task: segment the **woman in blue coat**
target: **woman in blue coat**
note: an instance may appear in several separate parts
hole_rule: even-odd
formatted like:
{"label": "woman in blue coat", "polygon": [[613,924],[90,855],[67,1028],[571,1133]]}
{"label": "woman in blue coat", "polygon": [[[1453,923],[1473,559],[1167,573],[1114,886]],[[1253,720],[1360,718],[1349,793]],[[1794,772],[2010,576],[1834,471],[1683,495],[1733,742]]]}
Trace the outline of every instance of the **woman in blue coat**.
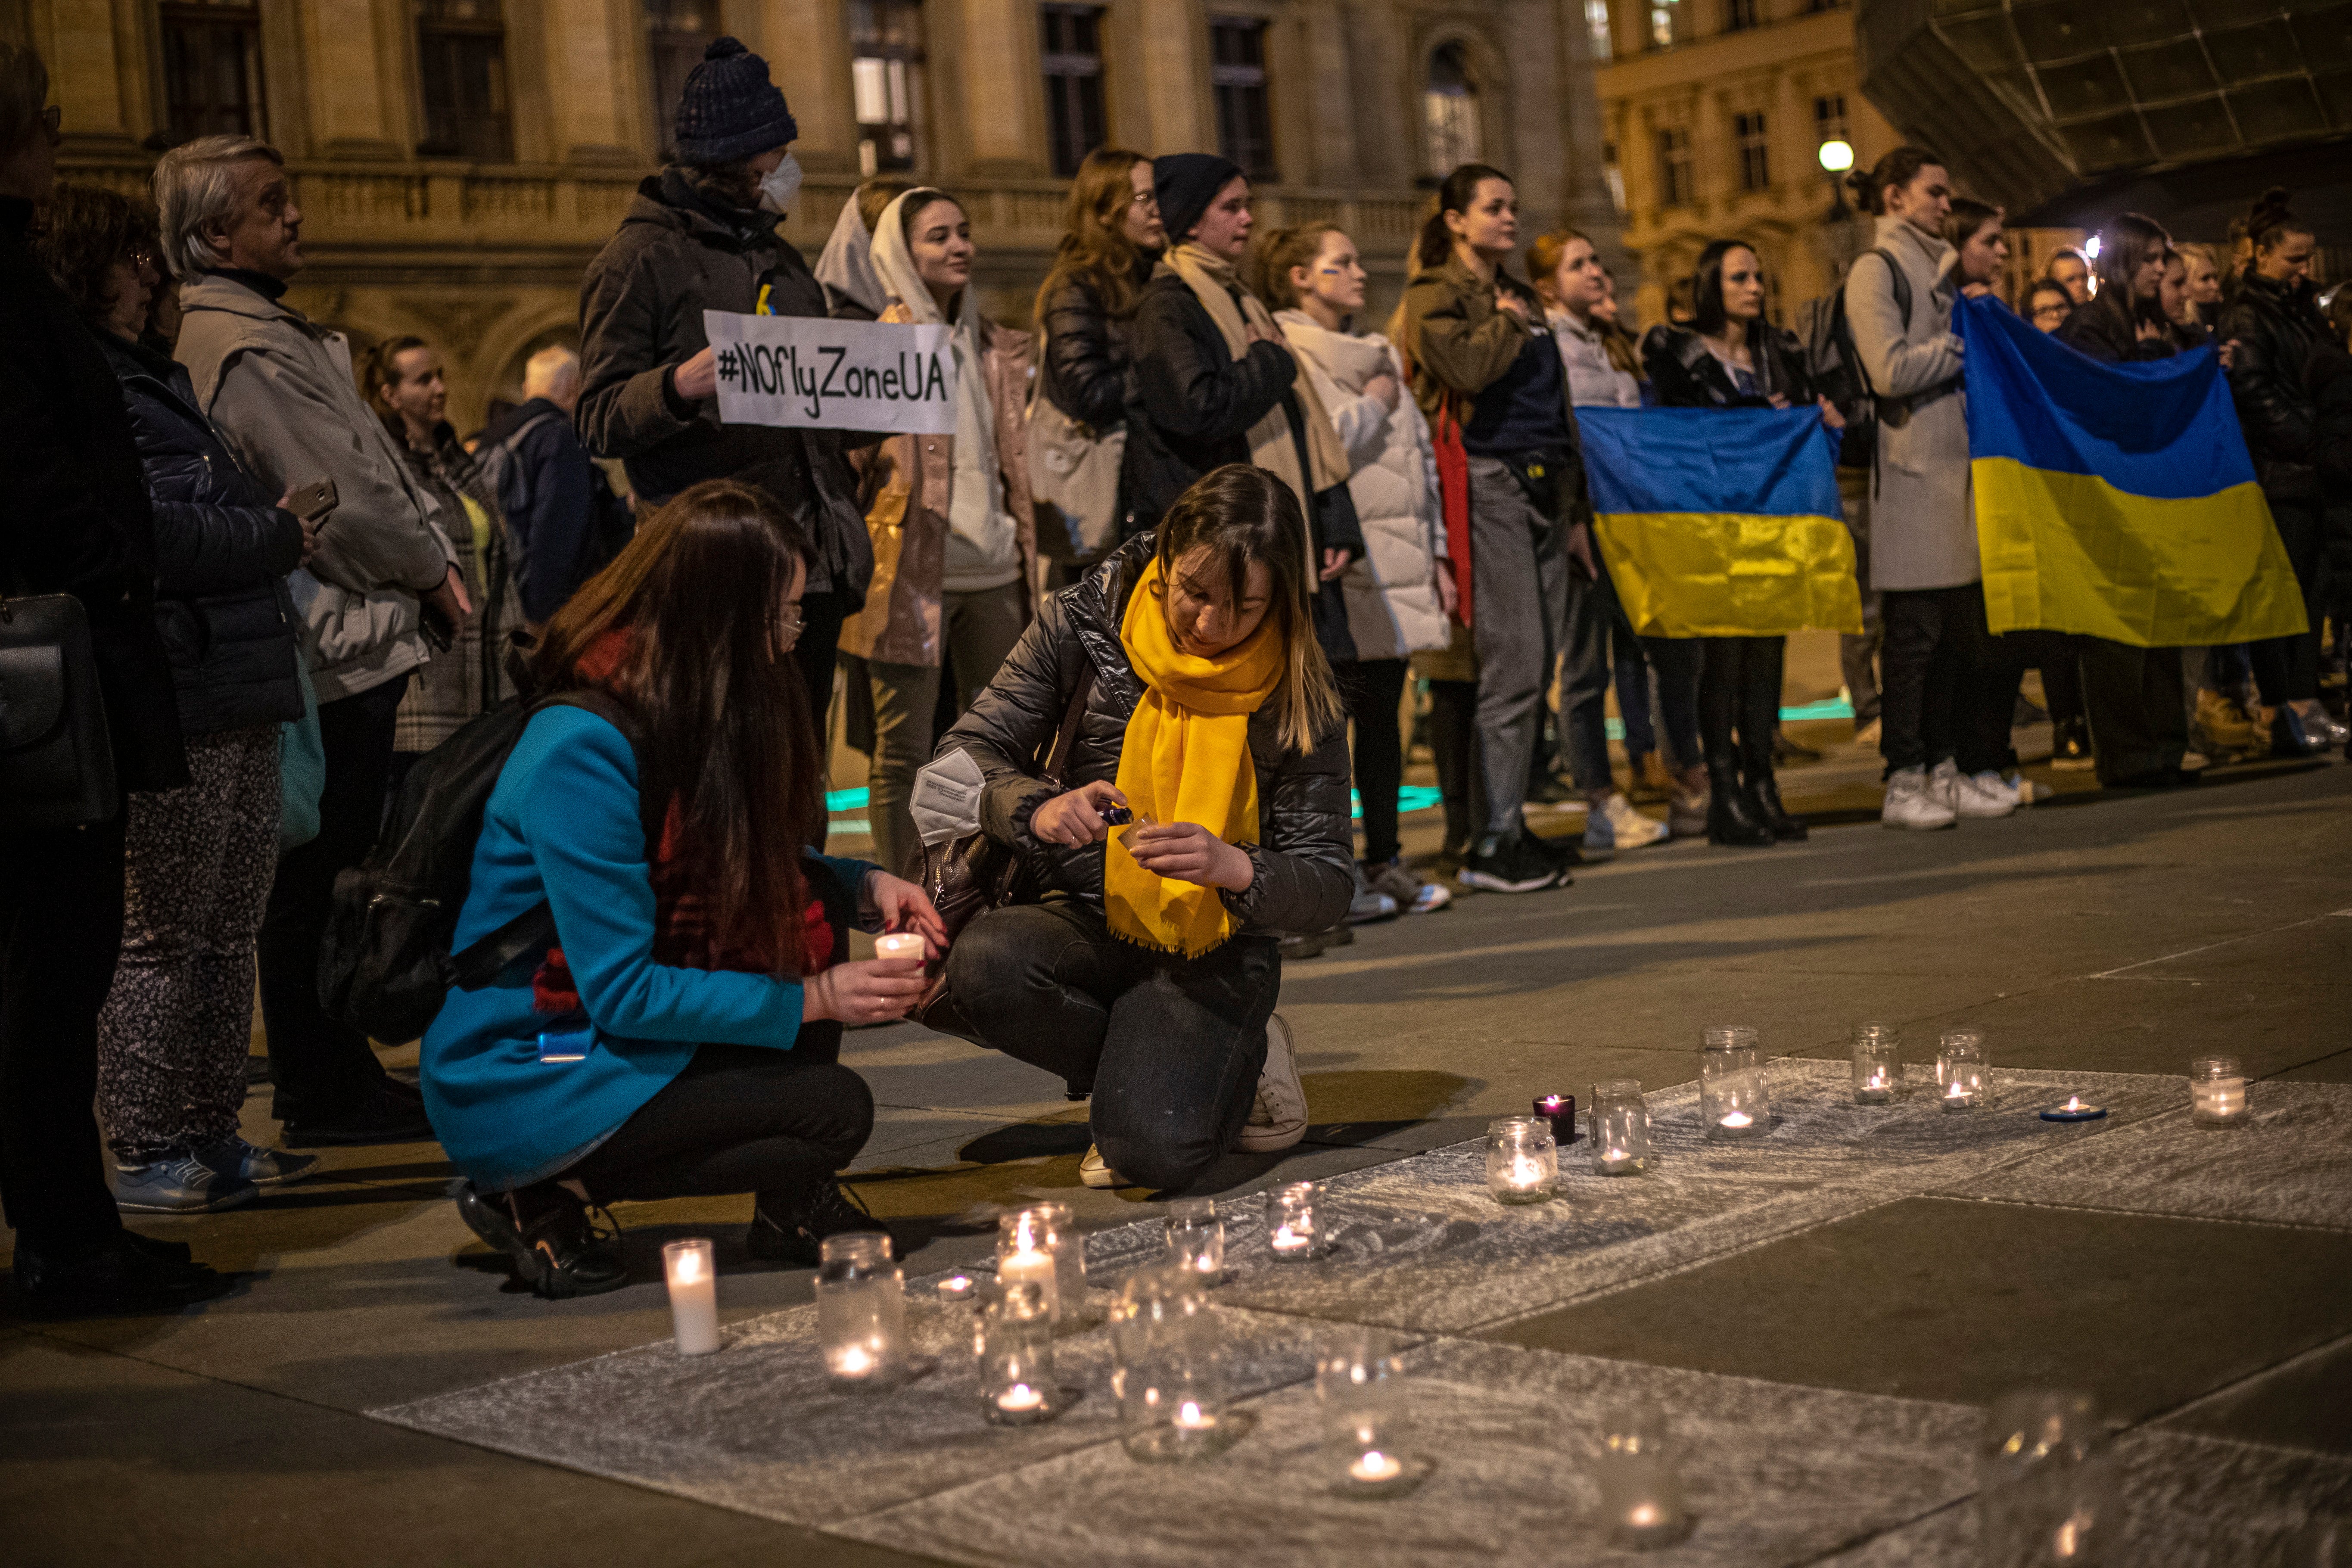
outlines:
{"label": "woman in blue coat", "polygon": [[864,862],[820,856],[806,847],[823,819],[821,777],[793,650],[810,543],[761,490],[709,480],[682,492],[550,622],[535,660],[538,690],[596,689],[620,706],[636,736],[579,706],[545,707],[530,721],[488,801],[454,946],[461,949],[546,901],[557,938],[478,991],[454,991],[423,1042],[423,1090],[437,1136],[467,1180],[456,1199],[462,1217],[541,1295],[562,1299],[625,1284],[614,1232],[591,1224],[588,1209],[614,1202],[749,1192],[756,1196],[747,1246],[754,1257],[813,1265],[824,1235],[875,1226],[834,1179],[871,1132],[871,1093],[838,1058],[842,1025],[903,1017],[924,991],[921,960],[844,962],[848,926],[922,931],[937,952],[945,933],[921,889]]}

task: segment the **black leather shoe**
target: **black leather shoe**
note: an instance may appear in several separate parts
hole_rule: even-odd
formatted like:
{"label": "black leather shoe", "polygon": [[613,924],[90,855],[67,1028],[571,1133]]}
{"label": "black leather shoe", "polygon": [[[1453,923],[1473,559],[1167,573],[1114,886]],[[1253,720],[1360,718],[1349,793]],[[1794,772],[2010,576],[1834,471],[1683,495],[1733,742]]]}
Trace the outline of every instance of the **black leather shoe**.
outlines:
{"label": "black leather shoe", "polygon": [[19,1245],[15,1255],[14,1272],[18,1293],[34,1316],[73,1317],[176,1311],[187,1306],[221,1296],[234,1288],[235,1280],[205,1266],[169,1256],[170,1246],[123,1233],[91,1253],[63,1259],[43,1256]]}
{"label": "black leather shoe", "polygon": [[315,1115],[301,1114],[284,1120],[282,1141],[288,1148],[394,1144],[435,1141],[435,1133],[415,1090],[389,1082],[371,1087],[359,1103],[331,1113]]}
{"label": "black leather shoe", "polygon": [[746,1234],[746,1249],[755,1258],[796,1268],[814,1268],[821,1260],[821,1245],[828,1236],[867,1231],[890,1235],[893,1258],[901,1256],[898,1237],[833,1176],[829,1176],[794,1202],[781,1202],[772,1194],[756,1201],[754,1217]]}
{"label": "black leather shoe", "polygon": [[1764,821],[1732,769],[1710,765],[1710,792],[1707,814],[1708,840],[1715,845],[1732,847],[1764,847],[1777,842],[1771,827]]}
{"label": "black leather shoe", "polygon": [[1777,841],[1805,841],[1809,836],[1807,825],[1784,811],[1775,779],[1764,776],[1748,786],[1750,802],[1758,816],[1769,829]]}
{"label": "black leather shoe", "polygon": [[460,1215],[478,1238],[509,1257],[517,1274],[544,1299],[562,1300],[608,1292],[628,1283],[621,1254],[617,1226],[595,1225],[585,1204],[552,1183],[524,1189],[537,1207],[521,1206],[518,1194],[482,1194],[469,1183],[462,1183],[455,1195]]}

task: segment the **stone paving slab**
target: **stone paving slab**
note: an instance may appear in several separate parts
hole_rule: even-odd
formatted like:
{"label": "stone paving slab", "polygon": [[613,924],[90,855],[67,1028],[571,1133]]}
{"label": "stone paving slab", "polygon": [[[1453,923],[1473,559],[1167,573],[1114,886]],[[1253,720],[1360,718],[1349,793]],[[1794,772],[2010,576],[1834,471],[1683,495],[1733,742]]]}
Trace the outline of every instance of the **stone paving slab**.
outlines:
{"label": "stone paving slab", "polygon": [[[1341,1563],[1372,1568],[1477,1562],[1741,1565],[1805,1562],[1863,1535],[1896,1527],[1966,1494],[1977,1413],[1957,1406],[1798,1388],[1645,1365],[1443,1340],[1409,1353],[1412,1441],[1438,1466],[1419,1489],[1402,1499],[1358,1501],[1328,1493],[1311,1387],[1288,1387],[1254,1403],[1261,1422],[1250,1438],[1184,1476],[1132,1461],[1116,1444],[1090,1447],[835,1528],[853,1538],[962,1563],[1098,1568],[1110,1563],[1171,1568],[1265,1563]],[[1606,1543],[1591,1458],[1598,1426],[1609,1408],[1640,1399],[1664,1404],[1686,1450],[1685,1476],[1695,1528],[1676,1549],[1636,1555]]]}
{"label": "stone paving slab", "polygon": [[2214,1130],[2195,1124],[2185,1105],[2100,1138],[1974,1177],[1949,1190],[1961,1195],[2131,1212],[2352,1229],[2352,1085],[2263,1081],[2249,1087],[2247,1126]]}

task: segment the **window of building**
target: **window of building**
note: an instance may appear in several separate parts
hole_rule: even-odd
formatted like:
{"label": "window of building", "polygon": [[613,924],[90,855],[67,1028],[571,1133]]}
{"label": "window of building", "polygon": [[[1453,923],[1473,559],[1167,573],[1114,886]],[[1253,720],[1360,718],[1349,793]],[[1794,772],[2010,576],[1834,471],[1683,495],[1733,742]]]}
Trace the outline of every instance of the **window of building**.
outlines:
{"label": "window of building", "polygon": [[1431,55],[1423,98],[1424,121],[1427,147],[1426,171],[1440,180],[1462,164],[1478,161],[1483,153],[1475,87],[1470,79],[1463,47],[1455,42],[1437,47]]}
{"label": "window of building", "polygon": [[1695,197],[1695,184],[1690,132],[1685,127],[1667,127],[1659,129],[1656,135],[1660,202],[1664,206],[1688,205]]}
{"label": "window of building", "polygon": [[1741,188],[1746,191],[1762,191],[1768,187],[1770,181],[1766,115],[1760,111],[1735,114],[1733,121],[1734,136],[1738,154]]}
{"label": "window of building", "polygon": [[1843,94],[1816,96],[1813,101],[1816,145],[1833,141],[1851,141],[1848,132],[1845,100]]}
{"label": "window of building", "polygon": [[1052,4],[1041,7],[1042,62],[1047,107],[1052,168],[1057,176],[1074,177],[1086,155],[1104,142],[1106,132],[1100,26],[1104,10],[1094,6]]}
{"label": "window of building", "polygon": [[1609,62],[1613,57],[1613,35],[1610,0],[1584,0],[1584,12],[1591,40],[1592,57],[1596,62]]}
{"label": "window of building", "polygon": [[165,138],[173,144],[212,134],[266,135],[262,99],[258,10],[250,3],[205,3],[163,4],[159,16],[168,115]]}
{"label": "window of building", "polygon": [[462,158],[478,162],[507,162],[512,158],[510,115],[504,57],[504,28],[501,0],[416,0],[417,37],[425,135],[418,149],[422,154]]}
{"label": "window of building", "polygon": [[1255,180],[1275,180],[1265,53],[1266,23],[1261,18],[1214,16],[1210,18],[1212,47],[1212,81],[1221,153]]}
{"label": "window of building", "polygon": [[1754,28],[1759,25],[1758,0],[1724,0],[1724,31],[1734,32]]}
{"label": "window of building", "polygon": [[923,39],[922,13],[918,0],[848,0],[854,114],[858,124],[860,172],[868,176],[882,171],[915,168],[920,153]]}
{"label": "window of building", "polygon": [[1602,153],[1604,178],[1610,192],[1615,210],[1622,215],[1626,211],[1626,199],[1623,175],[1620,162],[1618,146],[1613,141],[1603,143]]}
{"label": "window of building", "polygon": [[674,140],[676,115],[688,75],[702,59],[708,46],[723,31],[718,0],[644,0],[650,68],[648,72],[659,148],[667,158]]}
{"label": "window of building", "polygon": [[1651,47],[1661,49],[1671,47],[1681,39],[1680,9],[1678,0],[1649,0],[1648,11]]}

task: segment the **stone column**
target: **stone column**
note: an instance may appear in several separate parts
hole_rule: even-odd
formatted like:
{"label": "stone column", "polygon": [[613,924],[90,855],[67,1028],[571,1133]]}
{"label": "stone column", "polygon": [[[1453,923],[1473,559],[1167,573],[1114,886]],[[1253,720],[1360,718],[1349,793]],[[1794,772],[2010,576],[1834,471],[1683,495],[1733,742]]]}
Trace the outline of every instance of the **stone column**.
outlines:
{"label": "stone column", "polygon": [[964,118],[963,139],[970,173],[982,177],[1044,178],[1049,172],[1045,157],[1037,14],[1030,0],[961,0],[962,25],[957,60]]}
{"label": "stone column", "polygon": [[1157,155],[1187,151],[1214,151],[1214,121],[1210,110],[1204,16],[1194,0],[1140,0],[1142,57],[1149,62],[1146,94],[1150,121],[1150,149]]}
{"label": "stone column", "polygon": [[68,153],[128,153],[163,115],[151,104],[142,30],[135,7],[122,0],[110,3],[35,5],[29,7],[29,41],[40,55],[48,73],[50,99],[60,110]]}
{"label": "stone column", "polygon": [[801,133],[793,152],[803,166],[813,171],[855,173],[857,168],[856,122],[850,88],[845,7],[840,0],[760,0],[756,17],[759,36],[754,47],[769,62],[772,78],[786,97]]}
{"label": "stone column", "polygon": [[552,155],[562,163],[621,166],[640,163],[654,139],[642,67],[644,33],[635,6],[624,0],[562,0],[547,12],[543,47]]}
{"label": "stone column", "polygon": [[408,109],[405,69],[407,31],[414,26],[407,5],[390,0],[303,0],[301,14],[309,124],[313,152],[331,157],[393,159],[409,156],[417,140]]}
{"label": "stone column", "polygon": [[[1622,296],[1631,298],[1642,281],[1622,242],[1620,219],[1605,178],[1602,151],[1606,137],[1582,0],[1557,0],[1561,48],[1559,130],[1563,146],[1561,204],[1565,223],[1591,237],[1602,261],[1616,271]],[[1621,169],[1629,166],[1635,150],[1619,146]]]}

